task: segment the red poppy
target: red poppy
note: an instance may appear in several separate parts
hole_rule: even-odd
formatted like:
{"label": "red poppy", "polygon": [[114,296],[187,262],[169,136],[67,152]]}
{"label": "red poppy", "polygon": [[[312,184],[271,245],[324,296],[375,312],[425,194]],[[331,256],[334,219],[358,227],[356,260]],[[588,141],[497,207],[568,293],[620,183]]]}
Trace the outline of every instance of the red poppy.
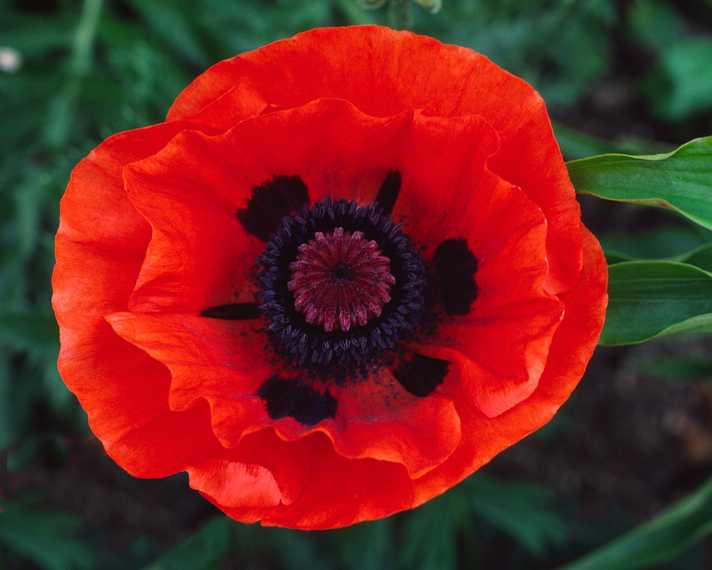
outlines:
{"label": "red poppy", "polygon": [[477,53],[425,37],[375,26],[313,30],[222,62],[202,74],[177,98],[164,123],[111,136],[76,166],[63,200],[56,249],[53,302],[61,330],[60,373],[88,413],[91,427],[113,459],[135,477],[162,477],[186,470],[191,486],[236,520],[305,529],[340,527],[415,507],[450,488],[511,445],[547,422],[575,388],[594,349],[605,316],[607,271],[598,242],[581,224],[579,208],[541,97],[530,86]]}

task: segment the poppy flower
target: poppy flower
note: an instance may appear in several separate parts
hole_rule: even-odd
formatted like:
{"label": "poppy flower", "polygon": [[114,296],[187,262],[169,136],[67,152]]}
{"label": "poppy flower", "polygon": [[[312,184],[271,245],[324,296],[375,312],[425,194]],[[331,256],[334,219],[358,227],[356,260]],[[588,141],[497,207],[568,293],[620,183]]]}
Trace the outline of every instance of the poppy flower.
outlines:
{"label": "poppy flower", "polygon": [[164,123],[110,136],[76,166],[61,204],[61,221],[57,236],[53,303],[61,331],[60,372],[88,414],[90,425],[108,453],[124,469],[137,477],[163,477],[187,471],[190,486],[236,520],[303,529],[332,528],[386,516],[421,504],[458,483],[502,451],[549,421],[581,378],[601,331],[606,303],[607,269],[598,243],[580,221],[580,211],[542,99],[529,85],[475,52],[411,33],[371,26],[315,29],[219,63],[197,78],[175,101]]}

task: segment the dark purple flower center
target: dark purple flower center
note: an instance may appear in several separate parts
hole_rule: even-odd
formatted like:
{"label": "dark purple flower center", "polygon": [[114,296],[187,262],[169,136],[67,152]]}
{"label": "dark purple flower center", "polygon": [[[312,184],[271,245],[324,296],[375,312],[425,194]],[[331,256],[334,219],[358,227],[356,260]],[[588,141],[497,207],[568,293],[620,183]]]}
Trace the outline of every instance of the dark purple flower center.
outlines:
{"label": "dark purple flower center", "polygon": [[420,256],[410,241],[377,203],[365,206],[342,200],[336,202],[327,199],[292,215],[284,216],[257,262],[259,309],[267,322],[267,334],[278,353],[310,376],[340,380],[363,376],[383,363],[401,341],[413,337],[425,313],[426,272]]}
{"label": "dark purple flower center", "polygon": [[271,418],[291,417],[307,426],[336,415],[338,403],[327,385],[332,381],[341,384],[350,379],[360,379],[381,366],[390,367],[396,380],[412,395],[425,398],[442,383],[450,366],[447,361],[412,352],[402,343],[432,331],[438,314],[461,315],[469,314],[478,291],[475,276],[477,261],[464,238],[448,238],[438,244],[428,269],[411,241],[390,218],[401,190],[402,177],[398,171],[388,172],[372,204],[362,205],[344,200],[324,200],[309,207],[309,191],[299,176],[278,175],[254,188],[249,202],[235,213],[244,230],[267,243],[255,266],[257,291],[254,302],[230,303],[205,308],[200,314],[210,318],[232,320],[263,319],[265,333],[282,361],[279,371],[263,382],[258,391]]}

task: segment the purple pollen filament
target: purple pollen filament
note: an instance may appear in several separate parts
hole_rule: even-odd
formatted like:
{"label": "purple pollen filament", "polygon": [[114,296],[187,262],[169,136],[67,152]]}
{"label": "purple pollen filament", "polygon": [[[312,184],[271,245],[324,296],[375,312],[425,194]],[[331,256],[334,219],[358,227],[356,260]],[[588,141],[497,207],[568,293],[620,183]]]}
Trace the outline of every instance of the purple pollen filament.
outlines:
{"label": "purple pollen filament", "polygon": [[315,232],[314,239],[299,245],[296,260],[288,265],[291,272],[288,288],[294,297],[294,308],[303,315],[308,323],[321,326],[327,333],[339,328],[346,333],[354,325],[363,326],[372,318],[380,316],[385,305],[391,300],[390,289],[396,280],[391,273],[390,259],[382,254],[376,241],[364,239],[364,235],[361,231],[347,232],[341,227],[336,227],[331,233]]}

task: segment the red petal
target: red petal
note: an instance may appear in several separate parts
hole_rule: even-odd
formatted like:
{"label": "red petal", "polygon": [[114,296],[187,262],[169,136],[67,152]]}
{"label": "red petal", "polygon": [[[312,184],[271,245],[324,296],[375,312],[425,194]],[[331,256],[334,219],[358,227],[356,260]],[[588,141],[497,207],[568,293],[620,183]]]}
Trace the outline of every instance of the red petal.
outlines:
{"label": "red petal", "polygon": [[576,281],[581,268],[579,207],[556,141],[543,100],[535,90],[524,81],[500,68],[484,56],[465,48],[442,44],[432,38],[375,26],[314,29],[219,63],[200,76],[177,98],[168,115],[170,121],[189,117],[224,130],[239,121],[271,107],[283,108],[297,106],[321,97],[345,98],[367,114],[386,116],[409,110],[422,109],[426,114],[436,116],[480,115],[490,123],[501,137],[502,147],[492,165],[497,173],[525,190],[544,211],[551,224],[547,244],[551,266],[547,287],[554,293],[565,290]]}
{"label": "red petal", "polygon": [[272,424],[281,438],[288,440],[300,439],[314,432],[325,432],[340,455],[357,459],[370,458],[404,464],[414,478],[441,464],[453,451],[460,442],[459,418],[451,401],[441,397],[417,398],[409,394],[386,372],[376,378],[345,387],[336,393],[338,405],[336,418],[324,420],[315,426],[306,426],[291,418],[272,420],[267,416],[264,403],[257,394],[260,385],[274,373],[273,363],[262,357],[265,339],[248,324],[230,322],[226,323],[189,315],[166,315],[154,316],[118,312],[107,319],[120,336],[148,353],[171,370],[170,406],[176,410],[186,410],[201,398],[209,401],[214,431],[224,447],[236,447],[245,435]]}
{"label": "red petal", "polygon": [[63,379],[88,412],[91,427],[115,461],[136,476],[156,477],[176,473],[188,463],[209,454],[219,447],[207,423],[207,410],[202,407],[180,414],[171,413],[167,407],[168,374],[166,369],[116,336],[103,319],[104,313],[124,309],[142,260],[150,229],[126,200],[121,181],[121,170],[124,164],[155,152],[186,125],[180,122],[115,135],[100,145],[75,168],[61,204],[61,221],[56,241],[56,264],[53,276],[53,305],[60,327],[61,347],[58,366]]}
{"label": "red petal", "polygon": [[[281,494],[278,485],[271,473],[262,466],[242,463],[225,459],[212,459],[204,463],[190,467],[188,471],[190,487],[204,494],[223,508],[243,508],[252,512],[256,509],[274,507],[280,504]],[[251,521],[244,522],[254,522],[259,519],[255,518]]]}
{"label": "red petal", "polygon": [[478,291],[476,300],[469,315],[443,319],[430,345],[417,348],[428,355],[453,361],[459,368],[470,399],[488,416],[495,417],[529,396],[535,389],[547,361],[550,343],[563,315],[564,308],[561,302],[545,289],[549,267],[546,248],[547,226],[543,212],[520,190],[486,170],[480,177],[480,183],[475,189],[470,210],[463,220],[451,228],[450,235],[464,237],[478,261],[476,280]]}
{"label": "red petal", "polygon": [[[243,522],[261,521],[266,526],[282,526],[306,530],[330,529],[386,516],[410,507],[413,501],[413,486],[402,466],[379,461],[347,459],[335,453],[329,440],[319,433],[291,442],[284,442],[270,429],[247,435],[237,447],[216,463],[189,468],[191,472],[198,476],[199,485],[192,483],[205,497],[231,517]],[[257,470],[260,483],[250,486],[261,493],[245,496],[236,489],[225,475],[226,468],[236,470],[242,478],[243,465]],[[281,502],[279,506],[265,506],[269,500],[277,499],[270,480],[277,482]],[[254,499],[264,498],[263,505]],[[210,485],[212,493],[205,492]]]}
{"label": "red petal", "polygon": [[449,488],[491,460],[494,456],[545,424],[551,419],[579,382],[595,348],[604,322],[607,299],[607,265],[598,241],[588,230],[583,228],[584,264],[581,278],[574,288],[563,297],[566,308],[565,316],[554,337],[545,370],[534,393],[527,399],[498,417],[489,418],[466,405],[466,395],[456,401],[462,422],[463,442],[445,464],[416,481],[416,503],[420,504]]}
{"label": "red petal", "polygon": [[305,426],[290,418],[278,421],[275,426],[278,435],[289,442],[316,432],[324,433],[332,443],[336,452],[345,457],[357,459],[374,459],[402,464],[412,478],[417,478],[444,462],[459,444],[461,436],[459,419],[452,401],[436,395],[426,398],[415,397],[404,390],[388,370],[384,370],[364,381],[345,386],[335,392],[338,405],[336,418],[324,420],[315,426]]}
{"label": "red petal", "polygon": [[[198,312],[210,306],[254,300],[249,279],[255,259],[264,247],[260,241],[251,237],[241,228],[236,215],[237,205],[249,198],[249,189],[236,184],[235,178],[219,154],[223,147],[211,143],[211,138],[194,131],[179,134],[159,152],[124,168],[127,195],[132,204],[151,225],[152,234],[144,262],[129,304],[131,310],[143,312],[167,311],[176,312]],[[225,197],[225,188],[232,193]]]}
{"label": "red petal", "polygon": [[[602,326],[605,308],[606,264],[594,237],[584,233],[585,272],[574,289],[581,265],[578,208],[541,99],[528,85],[471,51],[410,34],[370,27],[315,30],[217,65],[202,76],[178,98],[167,125],[119,135],[105,142],[76,168],[62,205],[62,223],[58,233],[53,302],[61,328],[60,371],[90,414],[90,424],[117,462],[136,475],[161,476],[188,468],[192,485],[236,519],[309,529],[328,528],[380,517],[412,506],[424,501],[447,489],[509,445],[547,422],[580,379]],[[419,401],[399,400],[396,407],[365,407],[364,396],[382,396],[382,386],[359,385],[359,399],[341,395],[344,416],[311,433],[286,421],[278,424],[281,436],[299,438],[287,443],[275,433],[254,391],[259,376],[270,368],[254,337],[235,339],[244,326],[165,314],[169,328],[135,320],[155,317],[126,313],[149,239],[153,238],[131,306],[142,311],[189,310],[236,300],[249,292],[243,286],[236,296],[228,283],[243,279],[258,247],[244,237],[212,252],[230,234],[236,208],[243,207],[251,189],[276,174],[297,174],[308,161],[307,182],[317,199],[331,194],[369,202],[386,172],[394,168],[403,169],[403,197],[396,214],[414,235],[431,238],[451,225],[453,236],[464,235],[481,262],[476,316],[461,318],[431,351],[448,355],[457,365],[436,393]],[[464,197],[506,186],[502,207],[511,209],[524,191],[543,212],[550,226],[544,239],[540,211],[528,208],[524,217],[495,215],[498,209],[479,201],[481,218]],[[151,222],[150,227],[126,199],[120,176],[125,165],[158,153],[175,134],[187,128],[181,116],[216,132],[235,130],[215,139],[191,132],[127,173],[135,204]],[[499,337],[508,338],[518,359],[492,358]],[[567,313],[554,335],[556,306],[550,294],[562,292]],[[425,219],[422,209],[434,217],[453,209],[463,213],[438,222]],[[489,123],[501,139],[501,149],[485,164],[495,147]],[[111,324],[136,346],[118,337],[103,318],[111,313]],[[209,419],[222,441],[233,448],[223,451],[210,429]],[[255,370],[247,370],[249,351],[259,355]],[[351,102],[319,101],[301,108],[289,109],[328,96]],[[221,152],[203,172],[207,152]],[[421,428],[439,426],[431,439]],[[481,139],[469,155],[468,139]],[[523,189],[505,185],[494,172]],[[200,273],[212,284],[201,289]],[[238,345],[245,349],[237,355],[227,350]],[[507,279],[514,266],[520,279]],[[448,124],[435,116],[457,118]]]}
{"label": "red petal", "polygon": [[458,236],[470,233],[475,222],[469,210],[479,209],[477,200],[491,193],[490,187],[502,181],[487,171],[487,160],[497,152],[499,143],[497,135],[483,118],[476,116],[457,117],[453,118],[431,117],[419,113],[414,116],[413,127],[403,143],[399,159],[393,167],[401,172],[403,181],[401,190],[393,212],[393,218],[402,224],[406,233],[423,248],[423,255],[427,257],[440,242],[454,235]]}
{"label": "red petal", "polygon": [[[320,99],[298,108],[278,111],[242,122],[223,136],[207,137],[194,132],[177,136],[162,152],[128,168],[126,175],[130,199],[152,224],[155,232],[135,297],[145,298],[147,283],[151,278],[165,290],[174,283],[173,297],[194,299],[193,289],[206,292],[197,294],[204,304],[207,291],[219,291],[216,298],[242,275],[229,277],[224,269],[246,264],[234,259],[243,235],[235,229],[235,211],[246,204],[251,189],[278,174],[299,175],[307,185],[312,204],[326,197],[345,198],[363,203],[372,201],[387,172],[398,169],[404,179],[393,217],[403,223],[408,234],[418,242],[437,245],[455,227],[470,226],[466,216],[480,185],[497,184],[497,177],[485,171],[487,159],[498,151],[497,135],[483,118],[471,116],[446,119],[408,113],[382,118],[366,115],[344,100]],[[225,243],[224,248],[215,248],[216,243]],[[242,249],[252,252],[253,246]]]}
{"label": "red petal", "polygon": [[147,315],[123,312],[110,315],[107,319],[116,332],[127,341],[135,345],[166,366],[172,372],[169,400],[171,409],[180,411],[190,408],[198,400],[203,399],[210,403],[212,428],[224,447],[235,447],[245,434],[272,423],[266,413],[264,404],[257,394],[260,385],[274,373],[274,367],[264,352],[266,339],[259,329],[260,322],[222,321],[182,314]]}
{"label": "red petal", "polygon": [[244,206],[243,196],[245,192],[278,174],[300,176],[308,188],[311,204],[328,197],[348,199],[363,203],[372,201],[384,177],[396,161],[412,122],[412,113],[407,112],[391,117],[378,118],[365,115],[347,101],[324,99],[312,102],[302,107],[272,113],[241,123],[223,136],[211,139],[211,147],[234,175],[233,187],[239,187],[242,193],[234,203],[239,207]]}
{"label": "red petal", "polygon": [[[345,458],[335,452],[331,443],[323,434],[317,433],[293,442],[283,442],[269,429],[244,438],[235,454],[241,461],[263,465],[273,473],[282,493],[288,500],[282,506],[267,513],[261,523],[268,526],[274,525],[307,530],[327,529],[350,525],[358,522],[380,518],[411,507],[413,499],[413,485],[402,465],[368,459],[357,460]],[[240,520],[251,514],[239,510],[223,509],[230,515]]]}
{"label": "red petal", "polygon": [[243,230],[235,213],[246,205],[253,189],[278,174],[298,175],[306,182],[312,202],[331,196],[371,202],[387,170],[392,168],[411,123],[410,113],[390,118],[368,117],[344,101],[322,100],[298,109],[268,115],[244,122],[222,136],[207,136],[195,131],[182,132],[160,151],[123,169],[127,192],[132,205],[151,223],[152,234],[145,260],[129,305],[132,310],[142,312],[198,312],[206,307],[235,302],[249,302],[254,298],[249,279],[257,257],[264,247],[263,243]]}
{"label": "red petal", "polygon": [[417,397],[407,393],[386,369],[368,381],[347,387],[340,392],[336,431],[330,434],[336,450],[346,457],[369,458],[399,463],[405,466],[411,478],[417,478],[441,464],[448,458],[459,444],[461,439],[460,420],[452,401],[434,394],[426,398]]}

